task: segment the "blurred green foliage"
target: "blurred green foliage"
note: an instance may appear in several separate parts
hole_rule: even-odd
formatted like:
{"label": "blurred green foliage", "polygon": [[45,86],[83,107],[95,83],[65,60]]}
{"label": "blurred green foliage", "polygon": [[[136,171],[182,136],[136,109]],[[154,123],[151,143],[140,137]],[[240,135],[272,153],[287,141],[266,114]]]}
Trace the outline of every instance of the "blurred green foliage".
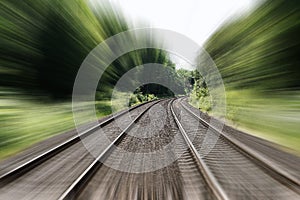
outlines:
{"label": "blurred green foliage", "polygon": [[[127,85],[140,85],[143,81],[144,77],[143,73],[145,73],[143,64],[152,63],[161,64],[162,69],[155,74],[157,74],[155,78],[157,82],[163,82],[167,80],[173,85],[177,88],[182,89],[178,92],[184,93],[184,87],[181,82],[175,69],[175,65],[170,59],[168,53],[160,49],[145,48],[133,51],[125,54],[121,56],[117,59],[109,66],[99,82],[98,86],[98,90],[107,95],[105,97],[110,97],[112,93],[112,89],[118,81],[120,77],[131,69],[138,66],[140,68],[136,71],[135,76],[127,80]],[[141,85],[137,90],[143,95],[153,94],[158,97],[173,97],[174,95],[169,89],[157,84],[149,84],[145,85]],[[117,88],[122,92],[128,92],[126,87],[124,88]]]}
{"label": "blurred green foliage", "polygon": [[50,0],[36,1],[26,0],[22,1],[14,0],[4,0],[0,2],[1,7],[0,24],[1,44],[0,51],[1,53],[0,62],[2,70],[0,75],[1,85],[19,88],[32,93],[43,93],[56,98],[64,98],[70,95],[72,90],[74,80],[78,69],[83,60],[90,50],[103,40],[103,35],[99,34],[102,27],[87,5],[84,0],[77,0],[72,3],[66,0]]}
{"label": "blurred green foliage", "polygon": [[300,43],[299,39],[300,29],[300,1],[294,0],[287,1],[281,0],[267,0],[251,13],[229,22],[223,26],[212,35],[205,45],[205,48],[216,63],[221,73],[227,89],[231,88],[240,89],[255,88],[257,92],[268,93],[272,93],[276,90],[298,90],[300,86],[300,72],[299,63]]}
{"label": "blurred green foliage", "polygon": [[[299,94],[300,84],[300,70],[299,66],[300,44],[299,36],[300,34],[300,1],[294,0],[287,1],[281,0],[266,0],[261,3],[251,12],[246,15],[233,19],[222,26],[213,34],[205,44],[205,48],[216,64],[220,72],[224,82],[226,90],[227,112],[227,119],[231,121],[232,125],[240,128],[264,138],[268,139],[300,152],[300,136],[299,132],[300,128],[300,98]],[[199,103],[199,107],[206,107],[208,102],[202,99],[202,102],[195,90],[192,94],[192,101]],[[219,113],[211,113],[217,116]]]}
{"label": "blurred green foliage", "polygon": [[[16,153],[42,140],[75,128],[73,118],[72,105],[69,101],[59,102],[41,102],[40,99],[34,99],[35,97],[24,94],[21,91],[13,90],[6,88],[1,88],[0,97],[0,143],[0,160]],[[120,110],[126,108],[126,104],[123,102],[113,102],[103,99],[103,100],[94,102],[97,109],[97,117],[102,117],[111,113],[112,112],[111,103],[115,105],[115,110]],[[83,112],[83,121],[85,120]]]}
{"label": "blurred green foliage", "polygon": [[[100,1],[74,0],[0,0],[0,93],[1,98],[0,113],[0,147],[1,151],[0,159],[13,154],[39,141],[74,127],[70,97],[72,93],[73,85],[79,67],[91,50],[104,40],[118,33],[128,30],[131,25],[117,6],[112,4],[107,0]],[[94,103],[99,117],[110,114],[114,104],[114,111],[122,109],[128,106],[125,97],[131,96],[125,91],[116,92],[117,99],[111,99],[112,89],[120,77],[133,67],[147,63],[160,63],[175,70],[166,52],[159,49],[143,49],[127,53],[116,60],[107,68],[99,83],[94,102],[81,102],[85,104]],[[155,95],[170,92],[159,86],[148,91],[141,88],[138,100],[132,104],[156,98]]]}
{"label": "blurred green foliage", "polygon": [[[0,18],[0,33],[1,37],[0,58],[1,69],[0,78],[0,85],[5,86],[18,88],[32,94],[40,93],[51,97],[55,99],[65,99],[70,97],[77,72],[81,64],[90,51],[104,40],[111,36],[129,29],[130,23],[126,19],[121,10],[107,1],[95,2],[90,6],[86,0],[77,0],[73,1],[65,0],[48,0],[38,1],[24,0],[20,1],[16,0],[4,0],[0,2],[1,9]],[[120,77],[131,68],[146,63],[159,63],[163,64],[167,63],[171,64],[166,53],[158,49],[143,49],[133,52],[127,53],[116,60],[112,64],[105,72],[100,82],[101,86],[99,90],[110,96],[111,89]]]}
{"label": "blurred green foliage", "polygon": [[[92,3],[85,0],[44,0],[40,1],[26,0],[0,0],[0,93],[1,98],[0,113],[0,146],[1,150],[0,159],[17,152],[41,140],[74,127],[70,99],[75,78],[80,65],[91,50],[107,38],[121,32],[128,30],[132,26],[119,8],[105,0]],[[300,100],[299,88],[300,84],[299,57],[300,14],[299,9],[300,3],[296,0],[285,1],[281,0],[266,0],[251,13],[229,22],[217,30],[205,44],[205,48],[214,60],[220,71],[226,87],[227,117],[234,125],[248,130],[252,133],[284,145],[300,152],[299,120]],[[107,68],[99,83],[95,98],[97,102],[82,102],[86,103],[95,103],[98,117],[111,114],[111,102],[118,111],[127,106],[126,97],[130,96],[130,105],[161,97],[174,95],[169,89],[156,84],[150,84],[141,86],[131,95],[125,89],[116,93],[117,99],[110,100],[112,89],[122,75],[134,67],[147,63],[158,63],[172,70],[172,74],[169,78],[158,72],[157,80],[168,78],[178,89],[183,86],[179,80],[183,80],[186,94],[191,92],[192,103],[207,112],[211,111],[211,99],[204,80],[199,73],[182,69],[176,70],[167,53],[159,49],[141,49],[121,56]],[[129,81],[139,81],[136,73],[136,80]]]}

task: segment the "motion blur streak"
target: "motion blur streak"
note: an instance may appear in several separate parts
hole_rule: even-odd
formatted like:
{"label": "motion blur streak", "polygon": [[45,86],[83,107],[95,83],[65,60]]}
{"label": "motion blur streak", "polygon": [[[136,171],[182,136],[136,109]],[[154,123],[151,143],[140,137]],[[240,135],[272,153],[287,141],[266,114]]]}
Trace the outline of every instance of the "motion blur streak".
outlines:
{"label": "motion blur streak", "polygon": [[[219,69],[225,83],[227,99],[227,118],[237,126],[245,128],[250,132],[295,150],[300,151],[300,137],[299,133],[300,127],[300,72],[299,63],[300,43],[299,39],[300,31],[300,2],[295,0],[288,1],[278,0],[274,1],[268,0],[260,3],[251,13],[232,19],[219,28],[209,39],[205,44],[205,48],[214,60]],[[200,93],[202,91],[194,89],[193,96],[193,103],[201,102],[199,106],[208,110],[207,101]]]}
{"label": "motion blur streak", "polygon": [[[0,5],[0,121],[0,159],[7,157],[37,142],[56,134],[74,128],[70,102],[70,98],[74,80],[81,63],[90,51],[108,37],[127,30],[133,26],[126,18],[120,8],[106,0],[89,2],[85,0],[45,0],[41,1],[19,0],[1,0]],[[227,119],[235,126],[285,146],[299,154],[300,150],[300,118],[299,65],[300,5],[299,1],[267,0],[260,3],[251,13],[228,22],[218,29],[205,44],[205,48],[211,55],[219,69],[225,83],[227,99]],[[112,64],[102,78],[96,96],[96,106],[99,117],[110,114],[111,107],[109,99],[113,86],[122,75],[133,67],[145,63],[153,62],[160,63],[170,66],[175,70],[175,65],[169,58],[166,52],[155,49],[148,49],[129,53],[121,57]],[[209,99],[209,92],[205,90],[205,81],[199,80],[199,75],[192,75],[195,79],[190,86],[192,91],[191,95],[193,104],[200,103],[199,107],[203,110],[210,111],[212,104]],[[132,105],[155,97],[154,92],[160,90],[165,94],[170,92],[166,89],[152,85],[142,88],[132,97]],[[120,104],[120,109],[125,107],[124,102],[117,101],[113,104]],[[125,91],[120,91],[120,97],[125,96]]]}
{"label": "motion blur streak", "polygon": [[[170,53],[163,50],[166,43],[151,31],[147,32],[147,36],[127,35],[111,45],[102,42],[115,35],[134,28],[134,21],[129,21],[121,9],[110,0],[0,0],[0,190],[0,198],[9,199],[54,199],[76,194],[79,199],[117,199],[225,199],[229,198],[236,199],[299,199],[300,189],[299,169],[300,157],[286,152],[280,149],[300,155],[300,71],[299,64],[300,42],[300,0],[266,0],[259,2],[251,12],[238,16],[219,27],[206,42],[204,47],[216,64],[218,71],[208,66],[204,54],[188,45],[183,50],[192,50],[197,66],[180,67],[175,58],[177,52]],[[103,122],[103,134],[97,125],[91,129],[86,109],[78,109],[83,120],[76,124],[83,128],[84,137],[79,137],[74,126],[71,98],[76,75],[87,55],[96,59],[89,63],[94,72],[104,72],[99,81],[87,73],[83,82],[91,85],[92,80],[97,80],[93,91],[86,89],[80,91],[79,97],[85,97],[91,94],[95,101],[79,99],[76,103],[97,108],[97,118],[111,114],[112,103],[116,111],[157,98],[176,96],[168,87],[160,85],[163,80],[181,91],[177,94],[191,98],[170,99],[152,102],[154,106],[145,111],[146,104],[119,116],[121,126],[114,120],[99,119]],[[220,94],[220,87],[224,92],[223,81],[226,89],[226,117],[230,125],[275,142],[277,145],[226,126],[221,130],[210,131],[215,120],[202,112],[193,116],[192,112],[201,110],[219,119],[224,116],[214,110],[218,97],[213,98],[215,93]],[[155,63],[163,69],[168,68],[168,75],[152,69],[158,82],[147,82],[143,85],[135,84],[143,81],[141,75],[147,63]],[[139,66],[133,76],[124,80],[130,85],[139,85],[134,92],[113,86],[135,66]],[[139,42],[159,45],[133,51],[122,51],[122,45],[138,46]],[[123,55],[116,53],[119,57],[106,68],[98,66],[111,56],[113,51],[127,52]],[[206,73],[213,77],[219,71],[223,79],[209,79],[191,67],[207,67],[201,73]],[[164,148],[169,145],[176,148],[168,154],[158,152],[158,160],[148,154]],[[90,53],[100,42],[104,47],[100,58]],[[123,156],[115,150],[115,146],[128,150],[132,156]],[[108,161],[125,170],[121,172],[108,167],[103,161]],[[174,158],[175,162],[163,168],[155,168],[166,160]],[[154,166],[152,172],[139,170],[144,166]],[[171,143],[178,131],[181,139]],[[177,159],[177,149],[186,151]],[[92,156],[88,148],[96,149],[96,156]],[[135,136],[125,134],[123,126]],[[195,134],[195,141],[186,140]],[[208,28],[192,26],[194,30]],[[134,137],[143,134],[148,138]],[[171,4],[165,11],[173,9]],[[114,143],[107,143],[106,137]],[[177,117],[183,124],[179,132],[180,122]],[[210,92],[210,84],[215,86]],[[148,128],[148,123],[155,122]],[[174,41],[176,45],[182,43]]]}
{"label": "motion blur streak", "polygon": [[[2,0],[0,4],[0,85],[1,98],[0,117],[0,146],[1,150],[0,159],[7,157],[41,140],[61,132],[74,128],[70,99],[76,74],[81,64],[90,51],[107,38],[116,34],[127,30],[130,25],[120,9],[106,1],[94,3],[84,0],[45,0],[41,1],[21,0]],[[135,66],[150,62],[163,64],[171,66],[175,70],[166,53],[160,50],[152,49],[145,49],[124,55],[115,61],[106,71],[102,77],[96,96],[96,105],[98,117],[104,116],[111,113],[111,103],[109,99],[114,85],[125,72]],[[155,97],[150,95],[146,98],[137,98],[133,96],[132,105]],[[119,100],[112,103],[121,109],[128,105]],[[121,91],[119,95],[121,97],[128,95]],[[170,92],[164,89],[161,91]]]}

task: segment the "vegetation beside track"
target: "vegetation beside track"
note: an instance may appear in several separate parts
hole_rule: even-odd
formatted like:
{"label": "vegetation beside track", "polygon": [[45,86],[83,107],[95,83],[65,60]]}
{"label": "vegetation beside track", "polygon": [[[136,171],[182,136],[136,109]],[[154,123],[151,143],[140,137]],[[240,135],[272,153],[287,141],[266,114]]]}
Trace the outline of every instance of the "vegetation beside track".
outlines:
{"label": "vegetation beside track", "polygon": [[[300,13],[299,15],[300,2],[295,0],[289,1],[278,0],[278,1],[267,0],[260,4],[251,12],[246,15],[231,20],[221,26],[208,40],[205,45],[205,48],[216,64],[220,72],[224,82],[226,91],[227,111],[227,118],[233,126],[237,127],[287,147],[300,153],[300,136],[299,132],[300,128],[300,72],[299,64],[300,42],[298,38],[300,34]],[[194,89],[191,95],[191,103],[195,105],[199,103],[199,108],[215,116],[219,113],[211,113],[210,108],[209,95],[204,91],[205,87],[198,87],[202,84],[201,80],[194,85]]]}

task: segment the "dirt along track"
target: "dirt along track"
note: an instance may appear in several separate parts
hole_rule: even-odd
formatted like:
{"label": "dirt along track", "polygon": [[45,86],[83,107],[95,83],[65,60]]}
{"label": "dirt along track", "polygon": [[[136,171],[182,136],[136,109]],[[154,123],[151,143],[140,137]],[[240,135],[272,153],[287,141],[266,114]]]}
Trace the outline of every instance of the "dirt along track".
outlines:
{"label": "dirt along track", "polygon": [[[237,137],[236,132],[232,131],[233,136],[242,141],[245,137],[245,143],[249,146],[256,144],[257,152],[269,159],[270,163],[280,167],[279,172],[269,167],[253,157],[241,148],[233,144],[220,134],[213,131],[207,132],[208,128],[190,113],[187,109],[194,110],[182,99],[170,99],[143,105],[130,111],[131,118],[126,114],[102,127],[101,131],[96,130],[85,138],[83,142],[77,142],[29,170],[18,174],[15,179],[5,182],[0,186],[0,199],[122,199],[272,199],[300,199],[298,179],[299,170],[291,164],[281,162],[300,163],[300,159],[290,155],[268,146],[266,142],[250,136],[241,134]],[[286,176],[279,174],[280,170],[292,171]],[[105,151],[99,162],[94,159]],[[292,156],[293,160],[280,157]],[[274,158],[274,150],[280,158]],[[225,127],[228,135],[231,130]],[[211,136],[206,140],[207,133]],[[108,150],[108,145],[113,145]],[[88,168],[94,163],[93,168]],[[119,137],[122,132],[124,136]],[[268,149],[266,153],[263,148]],[[135,124],[132,119],[136,119]]]}

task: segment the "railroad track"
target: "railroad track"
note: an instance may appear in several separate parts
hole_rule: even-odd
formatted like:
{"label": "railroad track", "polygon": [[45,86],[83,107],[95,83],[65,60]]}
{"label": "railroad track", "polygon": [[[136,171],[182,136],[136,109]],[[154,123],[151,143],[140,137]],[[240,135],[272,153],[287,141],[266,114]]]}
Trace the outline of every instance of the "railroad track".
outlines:
{"label": "railroad track", "polygon": [[[299,199],[300,189],[298,179],[283,171],[275,166],[263,157],[247,146],[234,138],[224,133],[220,130],[207,122],[181,102],[182,98],[176,102],[179,115],[185,131],[189,137],[194,138],[192,142],[203,161],[207,167],[207,169],[215,179],[218,187],[226,194],[223,198],[236,199],[252,198],[261,199]],[[216,140],[215,145],[212,141],[213,148],[211,148],[209,153],[205,152],[205,148],[201,148],[207,143],[211,142],[206,138],[209,133],[212,139]]]}
{"label": "railroad track", "polygon": [[[176,158],[176,152],[178,157],[163,167],[159,167],[148,172],[145,168],[140,168],[141,173],[131,173],[119,171],[99,164],[98,170],[93,170],[90,180],[87,183],[83,181],[78,181],[77,188],[84,188],[80,190],[77,189],[72,192],[72,188],[60,198],[63,199],[70,199],[74,198],[83,199],[173,199],[222,199],[222,191],[215,188],[215,182],[211,184],[211,177],[201,163],[201,159],[183,129],[178,130],[179,122],[171,106],[172,101],[165,102],[167,110],[164,114],[167,116],[166,124],[164,124],[164,129],[157,131],[159,128],[154,124],[151,140],[148,138],[141,138],[132,135],[145,131],[145,125],[149,123],[147,116],[142,116],[139,123],[143,126],[134,131],[134,133],[125,136],[118,141],[118,147],[130,152],[137,154],[143,154],[144,156],[138,158],[136,161],[134,157],[127,158],[124,163],[123,157],[112,151],[109,157],[113,157],[114,161],[124,168],[129,168],[135,165],[135,163],[144,163],[148,165],[154,165],[158,162],[162,162],[159,158],[167,159],[159,156],[147,162],[149,156],[148,152],[155,152],[170,143],[173,148],[166,154],[171,157]],[[176,141],[173,140],[176,134],[177,136]],[[150,109],[155,109],[155,105]],[[75,195],[76,191],[81,191]]]}
{"label": "railroad track", "polygon": [[[300,199],[299,186],[296,179],[271,166],[255,154],[239,143],[208,123],[182,103],[182,99],[171,99],[147,104],[131,109],[135,120],[129,120],[125,117],[126,113],[120,113],[117,117],[124,128],[119,128],[114,120],[110,118],[98,126],[84,132],[80,138],[66,141],[45,155],[35,158],[28,165],[21,166],[7,175],[0,178],[0,199],[122,199],[215,199],[219,200],[236,199]],[[111,142],[103,144],[103,139],[96,132],[101,127]],[[93,157],[79,141],[83,138],[93,152]],[[217,139],[214,143],[206,138],[208,128],[213,139]],[[214,144],[209,153],[202,150],[208,144]],[[123,151],[129,153],[123,155]]]}
{"label": "railroad track", "polygon": [[[125,126],[132,117],[136,119],[130,123],[133,123],[142,115],[154,104],[158,103],[160,101],[156,101],[138,105],[129,109],[129,112],[125,111],[119,113],[77,135],[39,155],[1,175],[0,178],[0,199],[14,199],[18,198],[23,199],[57,199],[57,194],[71,182],[82,173],[82,168],[86,169],[86,166],[94,161],[94,158],[82,143],[81,140],[93,141],[94,145],[98,142],[101,144],[101,137],[109,137],[111,140],[123,131],[119,129],[120,124],[115,123],[124,123],[121,126]],[[96,134],[100,128],[107,135],[103,136]],[[48,174],[48,179],[46,179],[44,174]],[[102,146],[99,150],[100,151],[104,150]],[[54,174],[60,174],[60,177]],[[103,144],[104,147],[107,144]],[[63,171],[60,173],[56,172]]]}
{"label": "railroad track", "polygon": [[18,174],[24,173],[29,170],[30,170],[36,166],[40,163],[50,158],[61,151],[80,141],[81,139],[86,137],[94,131],[110,123],[114,120],[126,114],[126,113],[138,108],[146,104],[147,103],[143,103],[128,109],[130,110],[125,110],[114,115],[94,126],[87,128],[84,132],[80,133],[73,137],[53,147],[41,154],[40,154],[17,166],[0,175],[0,187],[13,179],[15,179]]}

